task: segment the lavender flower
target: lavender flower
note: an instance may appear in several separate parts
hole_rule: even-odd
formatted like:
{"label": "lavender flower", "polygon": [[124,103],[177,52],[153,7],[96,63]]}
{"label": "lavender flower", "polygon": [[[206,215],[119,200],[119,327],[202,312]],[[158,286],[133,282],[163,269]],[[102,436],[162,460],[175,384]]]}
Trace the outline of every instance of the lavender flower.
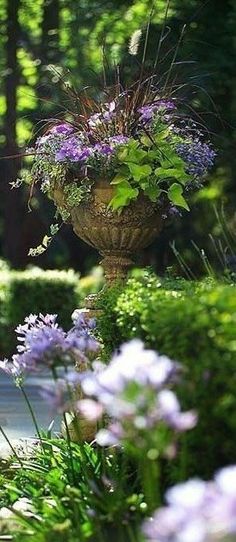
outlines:
{"label": "lavender flower", "polygon": [[146,521],[143,526],[143,531],[146,541],[171,542],[219,542],[231,539],[234,540],[236,533],[236,466],[234,465],[223,469],[216,474],[214,481],[206,482],[199,479],[193,479],[173,487],[166,494],[167,506],[157,510],[153,517]]}
{"label": "lavender flower", "polygon": [[186,164],[186,172],[190,174],[191,176],[199,178],[203,177],[214,163],[214,161],[216,154],[212,148],[206,143],[204,143],[199,140],[191,140],[193,141],[179,143],[176,147],[176,151],[179,156],[183,159]]}
{"label": "lavender flower", "polygon": [[[94,398],[101,407],[101,411],[114,419],[108,428],[97,433],[97,442],[102,445],[106,442],[111,444],[122,442],[142,442],[142,447],[147,444],[143,438],[144,434],[149,434],[148,441],[152,440],[154,446],[156,437],[156,428],[168,427],[176,432],[192,428],[196,423],[196,415],[192,412],[182,413],[178,402],[173,392],[164,388],[174,381],[179,370],[179,366],[165,356],[160,356],[151,350],[145,350],[142,341],[134,340],[121,347],[120,353],[115,355],[108,366],[101,368],[97,371],[91,371],[87,373],[81,383],[82,388],[85,394]],[[78,406],[82,407],[82,403]]]}
{"label": "lavender flower", "polygon": [[176,107],[173,101],[169,100],[159,100],[144,106],[138,109],[138,111],[140,114],[140,121],[144,123],[149,123],[153,118],[156,113],[160,111],[166,111],[176,109]]}

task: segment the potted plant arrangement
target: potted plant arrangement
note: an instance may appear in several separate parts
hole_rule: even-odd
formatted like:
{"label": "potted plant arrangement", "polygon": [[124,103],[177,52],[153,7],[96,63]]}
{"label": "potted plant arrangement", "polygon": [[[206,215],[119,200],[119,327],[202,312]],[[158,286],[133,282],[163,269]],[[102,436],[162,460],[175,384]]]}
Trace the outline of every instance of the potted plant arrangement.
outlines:
{"label": "potted plant arrangement", "polygon": [[[136,82],[127,88],[122,85],[118,76],[114,86],[109,89],[106,85],[99,99],[90,98],[86,89],[79,94],[73,91],[74,111],[68,111],[64,118],[49,119],[43,134],[36,141],[33,149],[28,150],[34,155],[31,171],[27,173],[25,180],[32,185],[40,185],[41,190],[56,203],[57,213],[63,220],[71,223],[76,234],[87,243],[98,249],[103,258],[102,262],[108,282],[124,278],[132,263],[132,255],[152,242],[160,232],[166,219],[184,209],[189,210],[188,195],[201,187],[207,172],[214,162],[215,153],[201,126],[184,112],[184,102],[176,97],[176,88],[166,83],[161,89],[154,74],[144,78],[144,67],[142,63],[140,74]],[[30,251],[31,256],[40,253],[52,238],[46,236],[43,245]],[[130,53],[134,55],[137,51],[137,36],[131,39]],[[52,227],[52,234],[57,231],[58,225]]]}

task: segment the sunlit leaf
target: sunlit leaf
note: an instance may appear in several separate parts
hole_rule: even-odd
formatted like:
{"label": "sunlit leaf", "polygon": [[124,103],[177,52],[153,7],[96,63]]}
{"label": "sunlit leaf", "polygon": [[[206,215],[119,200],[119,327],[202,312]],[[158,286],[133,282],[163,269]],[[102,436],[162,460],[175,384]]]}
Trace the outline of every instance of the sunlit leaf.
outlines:
{"label": "sunlit leaf", "polygon": [[173,183],[170,187],[168,191],[168,196],[171,202],[178,206],[185,208],[187,210],[189,210],[189,207],[187,203],[182,194],[183,193],[183,189],[181,185],[177,183]]}
{"label": "sunlit leaf", "polygon": [[132,175],[135,181],[140,181],[140,179],[147,177],[152,173],[152,168],[148,165],[140,165],[133,163],[129,163],[127,164]]}
{"label": "sunlit leaf", "polygon": [[115,195],[110,202],[108,206],[112,208],[113,210],[117,210],[125,206],[129,205],[129,204],[132,199],[136,199],[139,193],[139,191],[137,188],[133,188],[128,181],[123,181],[123,182],[117,185],[116,187],[116,191]]}

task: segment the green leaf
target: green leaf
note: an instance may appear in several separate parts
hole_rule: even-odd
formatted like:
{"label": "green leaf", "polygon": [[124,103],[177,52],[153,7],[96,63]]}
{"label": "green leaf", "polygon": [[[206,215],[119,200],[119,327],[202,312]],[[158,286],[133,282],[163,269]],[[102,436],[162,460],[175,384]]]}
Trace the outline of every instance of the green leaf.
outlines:
{"label": "green leaf", "polygon": [[168,128],[164,130],[163,130],[154,136],[154,139],[156,143],[158,143],[164,140],[168,137],[170,133],[170,129]]}
{"label": "green leaf", "polygon": [[130,173],[128,169],[127,168],[127,172],[125,175],[122,171],[122,173],[117,173],[117,175],[112,179],[113,180],[109,183],[113,185],[119,184],[124,181],[129,179],[130,177]]}
{"label": "green leaf", "polygon": [[141,179],[148,176],[152,173],[152,168],[148,165],[141,165],[133,163],[129,163],[127,164],[132,175],[135,181],[140,181],[140,179]]}
{"label": "green leaf", "polygon": [[136,149],[131,149],[127,157],[126,162],[132,162],[136,164],[137,164],[141,163],[144,158],[147,154],[147,151],[138,148]]}
{"label": "green leaf", "polygon": [[147,147],[149,147],[153,146],[153,142],[149,136],[147,135],[142,135],[140,139],[142,144]]}
{"label": "green leaf", "polygon": [[46,234],[43,238],[42,243],[43,246],[48,247],[49,244],[52,238],[53,237],[51,237],[47,235]]}
{"label": "green leaf", "polygon": [[170,187],[168,191],[168,196],[171,202],[178,206],[185,208],[187,210],[189,210],[189,207],[187,203],[182,194],[183,193],[183,189],[181,185],[177,183],[173,183]]}
{"label": "green leaf", "polygon": [[117,210],[122,208],[125,206],[129,205],[129,204],[132,199],[136,199],[140,191],[136,188],[132,188],[132,187],[129,182],[126,180],[116,186],[116,191],[115,195],[110,202],[108,206],[110,209],[110,206],[113,210]]}
{"label": "green leaf", "polygon": [[156,202],[160,195],[162,191],[158,186],[154,185],[149,185],[151,186],[147,186],[144,190],[145,195],[147,195],[152,202]]}
{"label": "green leaf", "polygon": [[169,168],[160,167],[155,169],[155,174],[157,177],[162,179],[173,178],[177,180],[182,184],[186,183],[184,182],[188,180],[189,180],[189,175],[185,173],[185,172],[182,168],[180,169],[168,167]]}

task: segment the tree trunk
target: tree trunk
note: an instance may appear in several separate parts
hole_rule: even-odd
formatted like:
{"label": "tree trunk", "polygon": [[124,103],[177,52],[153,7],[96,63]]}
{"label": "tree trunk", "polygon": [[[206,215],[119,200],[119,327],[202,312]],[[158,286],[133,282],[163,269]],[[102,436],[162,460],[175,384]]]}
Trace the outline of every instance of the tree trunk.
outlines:
{"label": "tree trunk", "polygon": [[[17,144],[16,126],[17,122],[17,90],[19,82],[19,68],[17,58],[17,51],[20,35],[20,29],[18,15],[19,14],[20,0],[7,0],[7,37],[5,49],[6,55],[6,72],[5,83],[6,111],[4,123],[5,147],[3,151],[4,156],[15,155],[19,152]],[[3,165],[3,214],[4,218],[3,233],[3,255],[10,261],[13,266],[18,267],[22,265],[23,257],[21,247],[21,223],[23,211],[21,202],[22,195],[19,191],[10,189],[9,181],[16,180],[20,166],[20,159],[5,159]]]}

